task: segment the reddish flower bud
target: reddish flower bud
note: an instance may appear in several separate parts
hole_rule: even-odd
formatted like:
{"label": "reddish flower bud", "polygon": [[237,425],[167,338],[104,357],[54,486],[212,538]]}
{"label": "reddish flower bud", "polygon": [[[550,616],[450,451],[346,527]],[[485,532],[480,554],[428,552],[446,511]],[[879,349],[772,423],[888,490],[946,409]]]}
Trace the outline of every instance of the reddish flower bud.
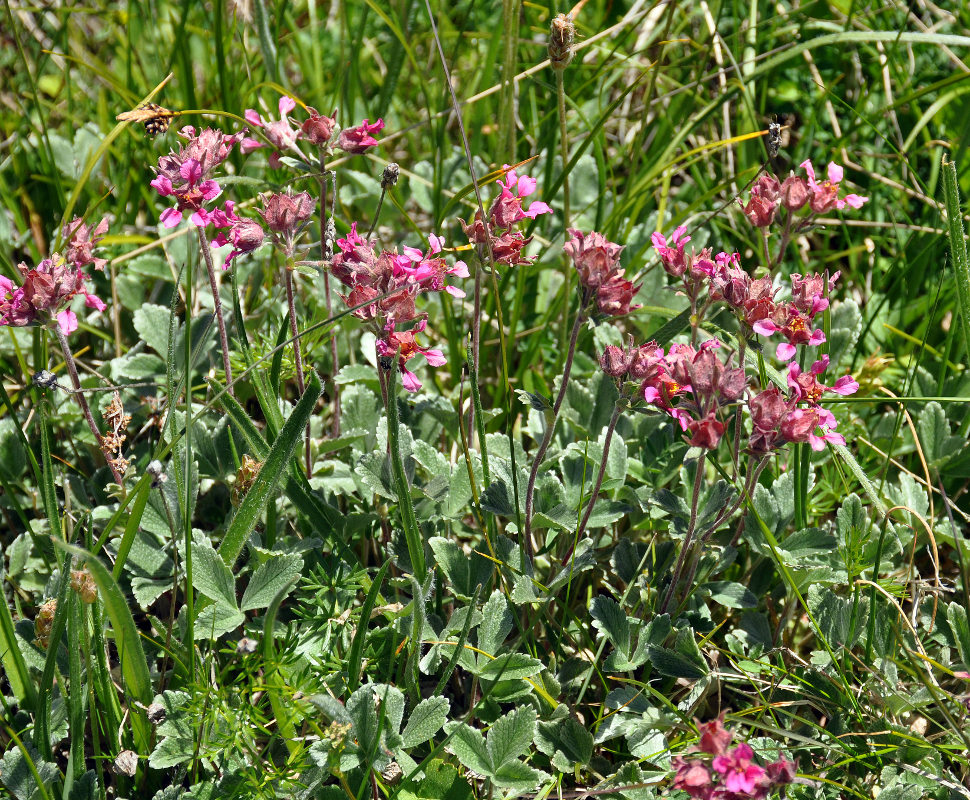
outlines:
{"label": "reddish flower bud", "polygon": [[316,145],[322,147],[327,145],[332,137],[336,124],[337,111],[330,117],[320,115],[313,107],[306,107],[310,117],[302,123],[301,130],[304,138]]}
{"label": "reddish flower bud", "polygon": [[315,203],[312,197],[306,191],[295,195],[284,193],[277,193],[264,197],[264,211],[260,213],[270,230],[284,235],[293,235],[301,224],[310,218],[313,212]]}
{"label": "reddish flower bud", "polygon": [[692,420],[688,425],[688,429],[692,435],[690,441],[690,445],[711,449],[716,448],[724,432],[724,425],[716,419],[713,412],[701,420]]}
{"label": "reddish flower bud", "polygon": [[752,195],[747,205],[743,207],[743,213],[751,224],[756,227],[761,228],[769,226],[774,220],[777,204],[769,201],[762,197]]}
{"label": "reddish flower bud", "polygon": [[781,189],[781,201],[783,206],[788,210],[793,212],[801,209],[809,200],[811,196],[811,191],[805,180],[800,177],[791,174],[783,183]]}
{"label": "reddish flower bud", "polygon": [[614,378],[621,379],[627,375],[633,355],[614,345],[609,345],[605,349],[600,359],[600,365],[603,371],[608,375]]}

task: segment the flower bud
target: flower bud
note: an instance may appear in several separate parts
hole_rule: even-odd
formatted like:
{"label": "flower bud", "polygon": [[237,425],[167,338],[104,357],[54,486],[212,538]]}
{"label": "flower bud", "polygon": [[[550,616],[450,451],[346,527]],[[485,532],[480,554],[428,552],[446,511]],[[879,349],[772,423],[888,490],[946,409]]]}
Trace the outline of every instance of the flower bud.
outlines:
{"label": "flower bud", "polygon": [[805,206],[811,196],[811,192],[807,183],[801,177],[790,175],[784,182],[781,187],[781,201],[783,206],[790,211],[794,212]]}
{"label": "flower bud", "polygon": [[313,107],[307,107],[310,117],[302,124],[301,129],[303,136],[312,143],[321,147],[326,146],[333,135],[336,124],[337,111],[335,110],[331,117],[321,116]]}

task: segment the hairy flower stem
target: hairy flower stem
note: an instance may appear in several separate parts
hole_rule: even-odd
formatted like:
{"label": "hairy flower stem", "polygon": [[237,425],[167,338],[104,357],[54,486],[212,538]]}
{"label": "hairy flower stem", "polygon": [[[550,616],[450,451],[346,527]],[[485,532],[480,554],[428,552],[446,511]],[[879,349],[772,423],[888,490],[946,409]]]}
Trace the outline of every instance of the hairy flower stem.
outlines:
{"label": "hairy flower stem", "polygon": [[581,540],[591,515],[605,476],[612,438],[622,410],[628,406],[629,399],[625,394],[621,394],[615,404],[613,412],[607,428],[601,461],[595,483],[590,495],[590,499],[576,532],[573,545],[563,561],[568,561],[571,557],[576,544]]}
{"label": "hairy flower stem", "polygon": [[395,355],[390,369],[386,370],[387,384],[386,390],[387,434],[390,463],[395,485],[409,557],[414,575],[422,584],[426,576],[426,566],[422,536],[416,520],[407,479],[400,450],[400,426],[397,407],[396,388],[396,379],[399,355]]}
{"label": "hairy flower stem", "polygon": [[[564,80],[564,69],[555,70],[556,78],[557,104],[560,130],[559,135],[562,166],[563,214],[563,225],[564,237],[568,238],[568,233],[570,218],[570,201],[569,178],[567,169],[568,159],[568,145],[566,119],[566,110]],[[568,300],[571,294],[572,267],[566,266],[563,288],[563,295],[568,308]],[[561,329],[561,352],[566,352],[566,345],[567,315],[563,315],[563,323]]]}
{"label": "hairy flower stem", "polygon": [[[73,394],[79,404],[88,426],[94,436],[96,444],[101,448],[102,436],[96,423],[88,403],[81,389],[79,376],[75,362],[65,335],[56,324],[53,328],[59,342],[71,380],[74,391]],[[114,480],[117,484],[122,485],[122,476],[109,461],[108,465],[111,470]]]}
{"label": "hairy flower stem", "polygon": [[686,534],[664,599],[657,613],[664,614],[669,606],[680,580],[686,557],[691,547],[696,527],[697,515],[701,486],[704,479],[704,468],[707,454],[705,450],[698,458],[696,468],[691,504],[691,511]]}
{"label": "hairy flower stem", "polygon": [[[293,339],[294,358],[298,390],[301,398],[305,390],[305,381],[296,314],[295,297],[293,283],[293,274],[291,269],[285,268],[285,281],[291,334]],[[305,431],[305,461],[306,473],[309,478],[312,468],[311,455],[310,426],[308,422]]]}
{"label": "hairy flower stem", "polygon": [[[332,260],[332,250],[328,250],[328,235],[330,229],[327,223],[327,190],[326,186],[327,174],[324,157],[322,153],[319,160],[320,170],[320,235],[321,257],[322,261]],[[339,438],[341,426],[341,410],[339,386],[334,379],[332,389],[333,404],[332,435],[334,439]],[[329,269],[324,269],[323,278],[326,311],[328,320],[333,317]],[[335,329],[331,334],[329,342],[332,362],[332,371],[335,378],[338,371],[338,349]],[[336,198],[335,176],[334,179],[334,203]]]}
{"label": "hairy flower stem", "polygon": [[544,434],[535,455],[526,488],[525,509],[525,546],[530,557],[534,551],[532,540],[532,524],[534,492],[537,475],[556,427],[561,406],[564,399],[574,358],[576,345],[580,329],[586,318],[585,304],[578,313],[571,335],[564,364],[560,388],[552,408],[552,418],[548,423]]}
{"label": "hairy flower stem", "polygon": [[234,396],[234,391],[228,338],[223,314],[219,288],[219,283],[212,257],[211,248],[203,227],[196,227],[200,249],[205,262],[211,290],[213,297],[215,315],[217,323],[225,375],[225,382],[227,390],[231,396]]}

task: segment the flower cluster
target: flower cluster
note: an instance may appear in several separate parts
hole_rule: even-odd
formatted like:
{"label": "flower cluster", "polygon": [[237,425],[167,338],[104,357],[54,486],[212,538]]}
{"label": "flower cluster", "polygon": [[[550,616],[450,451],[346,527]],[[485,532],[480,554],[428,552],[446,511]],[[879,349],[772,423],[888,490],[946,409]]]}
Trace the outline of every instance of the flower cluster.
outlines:
{"label": "flower cluster", "polygon": [[811,214],[825,213],[833,209],[842,210],[847,206],[854,209],[860,208],[869,198],[850,193],[840,197],[839,191],[844,175],[844,169],[833,162],[828,163],[827,178],[819,183],[811,160],[806,160],[799,166],[806,171],[807,179],[791,174],[782,183],[772,174],[761,175],[752,187],[748,203],[742,207],[744,215],[752,225],[764,229],[774,222],[780,206],[792,214],[807,205]]}
{"label": "flower cluster", "polygon": [[531,263],[533,259],[524,256],[523,251],[533,237],[525,237],[515,226],[524,219],[533,219],[542,214],[552,213],[552,209],[543,201],[532,201],[526,210],[521,202],[536,191],[537,181],[526,175],[519,175],[507,165],[503,165],[504,177],[496,181],[501,188],[500,195],[495,199],[487,214],[488,220],[487,226],[483,221],[479,210],[470,224],[460,220],[465,233],[471,243],[481,245],[490,243],[494,263],[509,266]]}
{"label": "flower cluster", "polygon": [[[652,242],[665,272],[680,280],[682,289],[690,300],[694,330],[710,307],[721,302],[729,307],[739,322],[740,362],[748,339],[755,335],[784,337],[775,347],[775,358],[788,363],[787,393],[780,387],[759,385],[753,377],[750,387],[742,366],[732,368],[729,360],[722,362],[712,352],[720,344],[713,339],[696,350],[686,345],[673,345],[665,357],[661,350],[652,377],[641,379],[643,399],[669,413],[691,437],[690,444],[710,448],[716,447],[724,431],[724,407],[733,403],[747,407],[751,423],[748,452],[763,455],[787,442],[809,443],[814,450],[822,450],[826,442],[844,444],[844,438],[835,432],[836,419],[818,403],[826,391],[845,396],[858,390],[858,383],[846,374],[829,387],[818,380],[830,364],[827,355],[815,360],[807,373],[793,360],[800,347],[817,347],[826,341],[823,331],[815,325],[816,317],[830,306],[829,296],[840,275],[790,275],[790,299],[775,297],[779,292],[770,276],[754,279],[742,267],[739,253],[686,250],[690,239],[685,226],[679,226],[669,240],[660,232],[653,233]],[[838,196],[842,170],[830,164],[828,180],[818,183],[810,162],[805,162],[808,181],[791,175],[782,185],[772,176],[762,176],[755,185],[745,213],[756,224],[770,224],[779,205],[792,213],[808,204],[812,214],[833,207],[860,207],[866,199],[856,195]],[[791,216],[785,230],[791,231]]]}
{"label": "flower cluster", "polygon": [[[288,115],[297,106],[292,97],[282,96],[278,102],[279,120],[265,120],[255,109],[247,109],[244,116],[249,124],[262,130],[267,141],[275,149],[270,159],[271,166],[279,167],[279,154],[295,149],[297,140],[304,139],[321,148],[328,148],[336,130],[337,110],[329,117],[321,115],[312,107],[306,107],[309,116],[298,128],[292,125]],[[365,118],[360,125],[340,131],[334,144],[337,148],[351,154],[361,154],[378,145],[378,140],[372,135],[383,129],[384,123],[381,118],[372,124]],[[259,140],[248,137],[241,144],[242,152],[247,153],[264,146]]]}
{"label": "flower cluster", "polygon": [[697,349],[688,344],[673,344],[667,353],[653,341],[636,348],[631,340],[626,351],[614,346],[607,347],[600,360],[604,372],[620,382],[632,380],[639,383],[638,393],[646,403],[662,410],[677,422],[682,430],[690,435],[690,445],[711,449],[717,447],[726,427],[721,418],[723,410],[738,401],[745,392],[747,379],[743,369],[732,367],[730,355],[723,361],[715,355],[714,350],[721,347],[721,343],[713,339],[705,342]]}
{"label": "flower cluster", "polygon": [[190,222],[197,227],[205,227],[209,222],[209,213],[204,206],[221,194],[221,187],[211,176],[213,172],[229,155],[234,145],[243,140],[245,131],[229,136],[218,130],[207,128],[197,134],[194,127],[186,126],[178,133],[186,140],[186,144],[160,158],[156,170],[156,177],[150,184],[162,197],[174,197],[176,205],[161,212],[160,221],[166,228],[175,227],[180,223],[185,212],[190,212]]}
{"label": "flower cluster", "polygon": [[609,241],[596,231],[586,235],[577,229],[569,229],[570,238],[562,248],[572,260],[579,276],[583,310],[592,304],[598,313],[605,316],[615,316],[624,315],[641,306],[631,306],[631,301],[640,288],[624,278],[624,269],[619,266],[619,258],[623,247]]}
{"label": "flower cluster", "polygon": [[441,366],[446,362],[440,350],[422,348],[414,335],[423,332],[426,326],[426,315],[417,311],[415,300],[419,293],[445,291],[457,297],[465,296],[462,290],[445,282],[448,276],[460,278],[468,277],[468,269],[464,262],[458,261],[451,267],[442,256],[443,241],[435,235],[430,235],[428,252],[405,246],[402,253],[383,250],[378,253],[369,241],[358,235],[355,222],[346,238],[336,240],[339,251],[333,258],[332,273],[350,292],[340,297],[353,309],[352,315],[371,324],[377,336],[377,353],[382,358],[392,358],[397,354],[404,387],[413,393],[422,386],[414,374],[407,369],[406,363],[420,353],[431,366]]}
{"label": "flower cluster", "polygon": [[39,323],[45,325],[55,320],[62,334],[69,334],[78,329],[78,318],[70,306],[75,297],[83,295],[86,307],[104,311],[107,305],[85,287],[88,279],[82,268],[92,263],[96,269],[102,269],[107,260],[94,256],[94,248],[107,230],[108,225],[106,219],[92,229],[76,218],[64,227],[65,256],[55,253],[32,269],[22,262],[17,266],[22,279],[19,285],[0,274],[0,324],[18,327]]}
{"label": "flower cluster", "polygon": [[794,782],[796,765],[783,757],[763,767],[753,762],[753,752],[750,746],[742,742],[729,749],[735,734],[724,727],[722,717],[697,725],[700,735],[698,744],[689,748],[689,757],[676,756],[671,762],[676,771],[670,787],[685,791],[690,797],[702,800],[738,800],[742,798],[761,800],[773,791]]}

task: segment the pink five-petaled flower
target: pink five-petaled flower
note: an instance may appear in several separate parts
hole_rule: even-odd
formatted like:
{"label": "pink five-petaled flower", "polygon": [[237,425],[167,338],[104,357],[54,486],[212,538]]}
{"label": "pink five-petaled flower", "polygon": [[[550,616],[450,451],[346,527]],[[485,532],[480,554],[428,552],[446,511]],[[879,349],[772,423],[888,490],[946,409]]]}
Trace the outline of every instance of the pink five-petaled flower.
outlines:
{"label": "pink five-petaled flower", "polygon": [[441,350],[424,348],[417,344],[415,334],[423,331],[427,323],[422,319],[417,325],[408,331],[396,332],[392,328],[384,333],[384,337],[377,339],[376,346],[378,355],[382,358],[391,358],[398,355],[398,366],[402,376],[402,384],[407,391],[412,392],[418,391],[422,385],[418,380],[415,374],[409,371],[406,366],[407,361],[419,354],[423,355],[429,365],[436,367],[444,365],[446,360]]}
{"label": "pink five-petaled flower", "polygon": [[[275,167],[279,166],[279,154],[292,148],[301,134],[301,130],[293,128],[290,123],[287,114],[295,108],[296,102],[291,98],[285,95],[279,98],[278,107],[280,119],[275,121],[263,120],[259,113],[253,109],[247,109],[244,115],[245,119],[253,126],[262,128],[267,139],[274,148],[274,152],[270,159],[271,166]],[[258,140],[248,137],[242,141],[240,148],[243,153],[248,153],[263,146]]]}
{"label": "pink five-petaled flower", "polygon": [[792,391],[792,395],[796,400],[805,401],[813,405],[817,404],[823,393],[830,392],[844,396],[851,395],[858,391],[860,385],[849,375],[845,375],[839,378],[833,386],[827,386],[820,383],[817,379],[827,368],[829,364],[829,356],[825,355],[814,363],[808,372],[803,373],[798,363],[790,363],[788,371],[787,382]]}
{"label": "pink five-petaled flower", "polygon": [[379,119],[374,123],[370,123],[365,117],[361,125],[341,131],[336,142],[336,147],[352,154],[360,154],[379,144],[378,140],[371,135],[378,132],[384,128],[384,119]]}
{"label": "pink five-petaled flower", "polygon": [[94,269],[102,271],[107,263],[106,259],[94,256],[94,249],[107,232],[109,224],[107,219],[102,219],[98,225],[92,228],[86,225],[82,218],[76,217],[69,223],[63,226],[62,236],[65,241],[65,259],[79,269],[89,264],[93,265]]}
{"label": "pink five-petaled flower", "polygon": [[750,762],[754,751],[745,743],[740,743],[730,752],[715,757],[712,764],[713,768],[722,778],[723,786],[727,791],[752,797],[764,795],[758,790],[768,788],[763,785],[766,773],[763,768]]}
{"label": "pink five-petaled flower", "polygon": [[453,267],[449,267],[443,257],[434,258],[443,251],[444,239],[434,234],[429,235],[429,249],[426,254],[415,248],[405,246],[401,255],[395,256],[393,260],[396,277],[405,277],[417,284],[421,291],[446,292],[457,298],[462,298],[467,295],[462,289],[445,283],[445,275],[463,278],[470,277],[467,265],[462,261],[457,261]]}
{"label": "pink five-petaled flower", "polygon": [[35,268],[29,268],[23,263],[17,265],[22,277],[22,284],[18,287],[8,278],[0,276],[0,324],[18,327],[32,324],[39,319],[43,324],[55,318],[62,333],[69,334],[78,329],[78,319],[69,305],[75,296],[84,295],[86,307],[102,311],[106,308],[106,304],[94,295],[87,292],[85,288],[86,277],[80,269],[69,263],[58,254],[53,254],[50,258],[44,260]]}
{"label": "pink five-petaled flower", "polygon": [[219,231],[212,241],[212,246],[219,247],[231,244],[233,248],[224,261],[223,269],[228,269],[230,262],[240,255],[251,252],[259,248],[264,243],[265,233],[262,227],[254,220],[240,217],[234,213],[234,201],[226,200],[223,209],[216,209],[209,213],[209,220]]}
{"label": "pink five-petaled flower", "polygon": [[829,301],[825,295],[833,289],[841,273],[837,272],[826,281],[825,278],[817,273],[805,277],[796,273],[791,275],[793,305],[811,318],[829,307]]}
{"label": "pink five-petaled flower", "polygon": [[843,168],[833,162],[829,163],[827,170],[827,179],[821,182],[816,181],[816,174],[811,160],[806,160],[799,165],[807,172],[807,182],[812,195],[809,201],[809,206],[814,213],[824,213],[834,208],[841,210],[847,205],[857,210],[869,199],[852,193],[840,198],[838,196],[839,185],[843,178],[844,172]]}
{"label": "pink five-petaled flower", "polygon": [[539,201],[532,202],[527,210],[522,208],[522,200],[535,193],[537,186],[537,180],[527,175],[518,175],[514,169],[510,169],[509,165],[505,164],[502,169],[508,170],[503,177],[496,182],[502,187],[501,194],[495,201],[490,212],[491,221],[495,227],[501,229],[510,227],[517,222],[525,218],[534,219],[541,214],[550,214],[554,212],[545,202]]}
{"label": "pink five-petaled flower", "polygon": [[681,277],[687,269],[688,261],[684,251],[685,244],[690,241],[691,237],[686,235],[687,226],[678,226],[675,230],[669,243],[659,231],[652,234],[651,240],[665,270],[673,277]]}
{"label": "pink five-petaled flower", "polygon": [[713,777],[709,766],[702,759],[686,759],[680,756],[675,756],[671,762],[676,771],[674,778],[671,784],[671,788],[684,790],[689,796],[698,800],[709,800],[712,796],[714,789]]}
{"label": "pink five-petaled flower", "polygon": [[185,145],[167,155],[160,158],[156,170],[157,176],[150,184],[162,197],[174,197],[177,205],[162,212],[160,222],[167,228],[178,226],[185,211],[191,212],[191,222],[198,227],[204,227],[209,220],[204,205],[217,197],[222,192],[217,182],[209,177],[212,171],[228,157],[232,147],[244,137],[245,131],[229,136],[214,129],[203,129],[197,136],[193,126],[185,126],[178,134],[187,140]]}
{"label": "pink five-petaled flower", "polygon": [[780,427],[780,433],[784,440],[793,443],[801,443],[808,442],[813,450],[820,451],[824,448],[826,442],[837,444],[845,444],[844,436],[835,432],[837,423],[833,414],[826,409],[817,406],[806,409],[797,408],[788,413],[783,420]]}
{"label": "pink five-petaled flower", "polygon": [[776,349],[776,356],[779,360],[788,361],[795,355],[797,345],[817,346],[825,342],[825,336],[821,329],[812,329],[810,317],[800,312],[794,303],[781,303],[775,305],[769,317],[759,320],[752,325],[753,330],[759,334],[769,336],[776,332],[781,332],[789,341],[779,344]]}

